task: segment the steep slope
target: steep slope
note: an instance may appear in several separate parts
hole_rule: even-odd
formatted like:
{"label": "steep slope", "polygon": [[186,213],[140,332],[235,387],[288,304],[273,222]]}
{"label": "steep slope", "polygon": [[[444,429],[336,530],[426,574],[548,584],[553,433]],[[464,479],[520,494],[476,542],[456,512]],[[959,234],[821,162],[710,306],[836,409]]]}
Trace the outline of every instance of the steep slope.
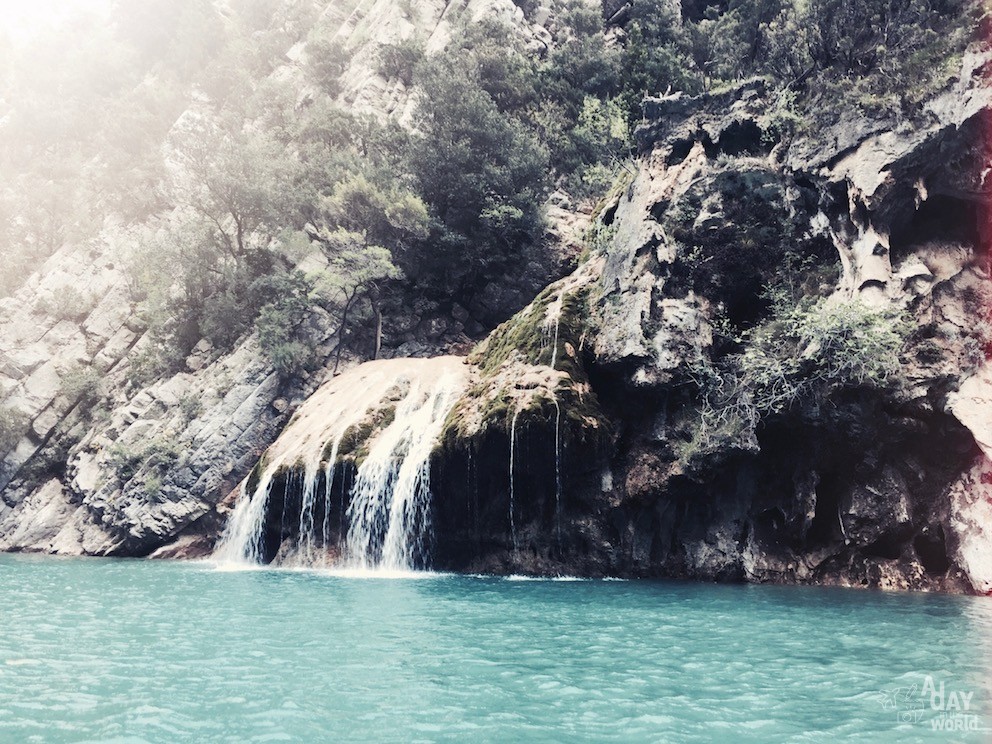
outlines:
{"label": "steep slope", "polygon": [[[640,159],[600,214],[602,270],[582,324],[570,335],[600,415],[570,416],[563,459],[547,444],[561,438],[553,410],[531,419],[511,470],[508,437],[477,447],[466,441],[472,460],[439,456],[446,479],[437,500],[440,545],[452,536],[455,550],[440,549],[441,565],[478,570],[523,570],[976,591],[992,591],[992,533],[989,526],[989,309],[992,302],[988,249],[985,123],[990,113],[986,53],[966,55],[959,81],[929,102],[920,118],[893,131],[869,121],[782,140],[769,114],[774,104],[760,81],[694,99],[675,96],[647,101]],[[525,331],[516,356],[504,354],[502,374],[511,397],[526,388],[518,364],[550,364]],[[866,348],[880,355],[863,363],[892,365],[876,378],[867,366],[852,376],[845,365]],[[615,436],[608,448],[587,433],[611,426]],[[513,407],[489,419],[506,433]],[[561,477],[563,500],[557,508],[547,506]],[[526,497],[507,505],[514,479]],[[467,478],[474,492],[466,508],[461,493]]]}
{"label": "steep slope", "polygon": [[[785,138],[769,115],[773,103],[763,83],[755,80],[720,94],[648,100],[640,156],[606,201],[589,239],[590,256],[573,275],[547,287],[530,305],[497,329],[467,358],[469,382],[438,437],[431,464],[433,563],[436,568],[486,572],[679,577],[708,580],[827,584],[988,593],[992,588],[989,325],[992,290],[988,252],[985,123],[992,109],[992,92],[985,78],[988,53],[967,54],[959,80],[931,100],[919,118],[894,131],[869,121]],[[302,466],[285,470],[275,491],[282,507],[258,516],[269,539],[265,560],[298,554],[297,519],[304,473]],[[318,468],[335,475],[343,490],[325,513],[347,511],[355,462],[326,447]],[[344,521],[323,538],[320,565],[338,560]],[[371,422],[347,448],[367,451],[382,428]]]}
{"label": "steep slope", "polygon": [[[205,339],[195,346],[178,375],[129,386],[143,351],[153,343],[138,311],[138,300],[127,266],[133,245],[111,214],[99,239],[87,245],[66,245],[53,255],[20,290],[0,303],[0,394],[11,431],[24,434],[0,463],[0,549],[100,555],[146,555],[186,530],[216,532],[214,506],[240,482],[288,420],[293,409],[322,382],[323,372],[283,381],[263,357],[255,333],[243,337],[232,351],[217,350]],[[395,3],[383,0],[329,3],[320,22],[337,29],[332,41],[351,51],[337,100],[357,112],[402,119],[410,109],[412,92],[399,80],[386,80],[380,72],[380,47],[415,36],[436,50],[448,43],[452,14],[474,21],[495,16],[513,24],[525,38],[539,44],[548,31],[530,24],[509,0]],[[468,341],[457,319],[426,315],[400,339],[426,353]],[[303,105],[321,95],[304,72],[307,50],[302,40],[270,79]],[[319,362],[330,359],[340,339],[337,320],[315,307],[299,332]],[[113,394],[106,405],[92,411],[90,398],[97,383]],[[184,113],[179,122],[210,120],[206,103]],[[311,271],[327,268],[313,256],[300,270]]]}

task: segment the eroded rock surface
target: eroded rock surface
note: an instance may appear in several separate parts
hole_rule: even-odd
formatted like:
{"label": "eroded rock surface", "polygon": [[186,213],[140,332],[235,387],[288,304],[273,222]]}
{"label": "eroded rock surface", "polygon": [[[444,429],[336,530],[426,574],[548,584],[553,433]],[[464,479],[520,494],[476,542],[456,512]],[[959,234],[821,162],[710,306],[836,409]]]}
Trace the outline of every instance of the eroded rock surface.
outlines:
{"label": "eroded rock surface", "polygon": [[[181,373],[146,385],[127,384],[136,359],[149,343],[125,271],[130,248],[125,230],[109,218],[99,239],[86,246],[67,245],[56,252],[15,295],[0,302],[0,401],[24,423],[24,437],[0,462],[0,549],[100,555],[147,555],[179,537],[189,547],[172,554],[203,554],[224,522],[216,507],[237,487],[300,405],[326,378],[324,371],[284,383],[264,360],[253,335],[240,340],[233,351],[222,353],[203,340],[194,348]],[[414,95],[400,80],[386,80],[380,71],[381,47],[412,37],[423,41],[429,51],[445,48],[457,13],[472,21],[493,17],[503,19],[535,49],[551,41],[543,21],[529,22],[510,0],[472,0],[466,4],[427,0],[408,3],[366,0],[341,13],[342,3],[329,3],[321,22],[352,53],[338,101],[356,111],[408,123]],[[485,330],[463,309],[442,313],[435,307],[417,308],[405,314],[388,354],[425,356],[453,347],[472,345],[466,334]],[[302,42],[287,52],[286,63],[272,74],[282,88],[294,93],[301,105],[316,94],[302,69],[307,47]],[[303,336],[318,360],[329,360],[337,344],[338,322],[316,309],[306,323]],[[75,392],[85,371],[94,370],[104,389],[113,391],[109,418],[93,417]],[[564,241],[579,215],[563,212],[559,221]],[[176,124],[208,115],[196,107],[184,113]],[[528,300],[506,299],[517,308]]]}
{"label": "eroded rock surface", "polygon": [[[450,527],[460,549],[439,555],[449,566],[481,570],[672,576],[711,580],[831,584],[902,589],[988,592],[992,546],[989,493],[990,390],[988,313],[992,298],[983,207],[988,201],[983,122],[990,114],[990,92],[981,76],[988,54],[968,54],[958,83],[931,101],[915,123],[841,120],[836,130],[781,139],[769,125],[770,101],[761,81],[725,93],[693,99],[675,96],[647,101],[640,158],[600,214],[602,268],[585,317],[580,360],[610,446],[554,448],[554,415],[538,415],[528,423],[529,452],[517,450],[514,471],[526,474],[531,501],[518,508],[512,545],[505,503],[486,485],[496,480],[506,491],[509,438],[473,451],[477,458],[442,458],[449,483],[438,501],[441,512],[467,482],[470,504]],[[762,290],[783,274],[797,253],[805,259],[802,293],[837,308],[849,304],[901,313],[910,327],[897,384],[886,390],[855,386],[806,411],[781,412],[727,431],[706,431],[698,390],[700,362],[728,352],[727,327],[749,328],[768,315],[770,305]],[[563,478],[562,502],[547,496]]]}

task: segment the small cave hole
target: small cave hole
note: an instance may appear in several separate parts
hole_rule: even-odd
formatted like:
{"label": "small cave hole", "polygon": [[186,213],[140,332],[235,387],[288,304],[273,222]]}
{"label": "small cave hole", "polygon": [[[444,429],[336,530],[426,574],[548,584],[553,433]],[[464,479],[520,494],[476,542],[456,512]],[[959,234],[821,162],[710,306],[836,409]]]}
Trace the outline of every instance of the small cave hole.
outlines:
{"label": "small cave hole", "polygon": [[813,518],[806,536],[807,543],[811,546],[822,546],[842,538],[841,523],[839,514],[842,486],[836,475],[832,474],[823,474],[816,488],[816,504]]}
{"label": "small cave hole", "polygon": [[903,553],[904,541],[900,535],[894,534],[885,534],[864,548],[864,553],[869,556],[891,560],[899,559]]}
{"label": "small cave hole", "polygon": [[603,211],[600,220],[604,226],[611,226],[613,223],[619,206],[619,202],[615,202]]}
{"label": "small cave hole", "polygon": [[711,147],[715,150],[714,154],[724,154],[729,156],[752,155],[758,155],[767,152],[769,148],[763,138],[762,130],[755,121],[749,119],[734,122],[721,132],[718,143]]}
{"label": "small cave hole", "polygon": [[666,166],[672,166],[677,165],[684,161],[689,154],[695,142],[692,138],[687,138],[676,141],[672,146],[665,160]]}
{"label": "small cave hole", "polygon": [[979,245],[979,205],[966,200],[942,195],[936,195],[923,202],[910,219],[899,225],[891,232],[889,243],[893,263],[909,254],[913,246],[918,246],[933,241],[952,242],[970,245]]}
{"label": "small cave hole", "polygon": [[913,541],[913,546],[917,556],[928,574],[937,575],[945,574],[951,566],[947,554],[945,537],[942,528],[938,527],[934,534],[918,534]]}

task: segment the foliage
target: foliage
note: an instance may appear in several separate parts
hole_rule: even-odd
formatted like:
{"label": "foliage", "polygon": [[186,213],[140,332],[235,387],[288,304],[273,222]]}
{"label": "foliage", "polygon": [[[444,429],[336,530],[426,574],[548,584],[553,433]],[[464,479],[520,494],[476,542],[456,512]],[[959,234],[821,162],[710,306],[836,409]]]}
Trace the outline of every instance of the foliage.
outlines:
{"label": "foliage", "polygon": [[639,0],[632,6],[623,53],[623,98],[631,123],[639,118],[641,96],[673,92],[696,93],[757,75],[766,76],[777,90],[791,89],[802,93],[801,106],[806,119],[830,121],[845,109],[900,111],[909,115],[924,98],[953,75],[956,56],[971,39],[981,16],[980,4],[963,0],[737,0],[719,4],[685,4],[681,18],[668,0]]}
{"label": "foliage", "polygon": [[308,346],[296,338],[296,332],[304,320],[310,306],[309,299],[311,284],[300,272],[294,272],[282,276],[266,277],[255,283],[260,294],[271,296],[271,300],[262,307],[255,324],[262,350],[275,369],[284,377],[297,374],[307,368],[312,360],[312,352]]}
{"label": "foliage", "polygon": [[153,439],[143,444],[129,444],[115,443],[106,450],[106,462],[114,471],[121,484],[130,481],[141,469],[146,469],[152,474],[162,475],[175,465],[181,459],[182,451],[178,443],[170,439],[164,437]]}
{"label": "foliage", "polygon": [[837,390],[857,388],[885,389],[896,383],[901,367],[900,354],[907,339],[907,326],[899,314],[889,308],[873,308],[858,300],[839,302],[827,298],[807,299],[793,306],[777,305],[766,322],[736,339],[744,348],[716,365],[701,361],[694,373],[710,411],[724,423],[734,420],[756,423],[766,416],[798,411],[821,403]]}
{"label": "foliage", "polygon": [[379,70],[382,75],[388,79],[399,79],[404,85],[409,86],[413,83],[416,67],[424,57],[425,51],[423,42],[416,38],[410,38],[385,46],[380,49],[380,63]]}
{"label": "foliage", "polygon": [[77,288],[71,285],[67,285],[60,288],[49,297],[44,298],[39,304],[39,310],[58,320],[70,320],[78,322],[85,319],[94,306],[93,298],[86,296]]}
{"label": "foliage", "polygon": [[182,396],[179,402],[180,413],[185,424],[189,424],[200,416],[203,411],[203,404],[200,396],[192,394]]}
{"label": "foliage", "polygon": [[[430,208],[430,236],[405,266],[408,273],[450,291],[466,290],[520,257],[524,246],[535,243],[542,231],[541,203],[547,190],[547,150],[517,119],[502,112],[499,103],[485,88],[484,69],[457,63],[452,57],[431,58],[417,76],[424,95],[415,117],[420,136],[414,141],[410,161],[420,194]],[[511,94],[497,91],[498,96]]]}
{"label": "foliage", "polygon": [[249,251],[265,245],[285,219],[300,208],[299,195],[294,188],[298,173],[298,164],[273,137],[240,129],[222,129],[201,122],[178,131],[173,141],[179,163],[172,178],[172,195],[175,203],[186,206],[198,213],[210,224],[217,242],[237,261],[243,260]]}
{"label": "foliage", "polygon": [[104,395],[101,375],[93,367],[76,364],[60,372],[61,386],[60,392],[72,405],[76,405],[84,414],[89,412]]}
{"label": "foliage", "polygon": [[370,245],[365,235],[348,231],[340,227],[333,231],[326,231],[320,236],[329,261],[329,269],[317,280],[316,293],[326,306],[337,312],[339,320],[338,342],[334,370],[338,369],[357,302],[366,297],[376,316],[376,338],[373,358],[378,357],[382,330],[382,294],[387,283],[395,281],[402,277],[402,272],[394,263],[390,251],[382,246]]}
{"label": "foliage", "polygon": [[[700,393],[699,417],[691,429],[691,439],[676,446],[681,463],[692,467],[710,455],[735,449],[752,450],[757,447],[756,431],[762,422],[773,416],[814,416],[839,392],[854,390],[890,391],[900,383],[901,353],[907,342],[908,325],[896,310],[870,307],[858,300],[839,302],[826,298],[805,298],[794,305],[790,300],[776,303],[770,317],[762,325],[735,338],[741,350],[715,362],[700,357],[689,372]],[[782,291],[776,296],[783,300],[789,295]]]}
{"label": "foliage", "polygon": [[13,292],[32,270],[65,243],[85,243],[104,226],[103,216],[118,215],[123,224],[142,220],[167,207],[159,185],[167,175],[161,145],[179,117],[203,91],[208,91],[216,110],[250,104],[255,81],[263,79],[314,23],[316,7],[307,0],[254,3],[247,0],[221,5],[204,0],[115,0],[104,17],[102,4],[77,4],[47,18],[43,29],[0,38],[0,83],[4,92],[1,115],[5,132],[0,144],[0,169],[6,176],[0,192],[0,255],[5,257],[0,296]]}
{"label": "foliage", "polygon": [[312,34],[306,46],[307,62],[306,69],[310,78],[329,96],[333,97],[338,95],[341,89],[340,78],[350,60],[350,56],[344,46],[323,34],[319,33],[319,28],[317,33]]}
{"label": "foliage", "polygon": [[669,0],[643,0],[634,4],[627,30],[628,36],[623,55],[621,79],[624,83],[621,95],[631,124],[640,119],[640,103],[644,96],[662,94],[673,90],[694,93],[703,88],[702,76],[691,61],[689,39],[673,5]]}
{"label": "foliage", "polygon": [[5,455],[11,451],[25,434],[29,423],[27,417],[17,409],[4,405],[0,405],[0,454]]}
{"label": "foliage", "polygon": [[901,366],[899,355],[905,341],[906,332],[902,319],[891,310],[872,308],[858,301],[832,303],[828,298],[803,303],[786,313],[779,312],[763,336],[759,336],[739,358],[739,365],[744,380],[759,393],[754,401],[760,412],[781,412],[815,389],[868,386],[881,388],[893,381]]}

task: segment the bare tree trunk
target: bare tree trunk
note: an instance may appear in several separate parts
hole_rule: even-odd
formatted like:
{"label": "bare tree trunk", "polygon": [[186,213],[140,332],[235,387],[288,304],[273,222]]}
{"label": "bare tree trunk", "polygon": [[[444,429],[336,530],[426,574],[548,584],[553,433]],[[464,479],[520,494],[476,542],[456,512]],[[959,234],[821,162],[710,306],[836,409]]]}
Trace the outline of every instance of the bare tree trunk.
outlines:
{"label": "bare tree trunk", "polygon": [[354,295],[346,297],[346,302],[342,311],[341,326],[338,335],[339,337],[336,352],[335,362],[332,374],[337,376],[339,369],[347,325],[349,311]]}
{"label": "bare tree trunk", "polygon": [[378,359],[381,351],[382,339],[383,316],[379,297],[377,293],[371,298],[371,304],[376,319],[375,342],[373,360]]}
{"label": "bare tree trunk", "polygon": [[377,307],[376,310],[376,329],[375,346],[373,360],[378,359],[381,351],[382,335],[382,314],[381,309]]}

